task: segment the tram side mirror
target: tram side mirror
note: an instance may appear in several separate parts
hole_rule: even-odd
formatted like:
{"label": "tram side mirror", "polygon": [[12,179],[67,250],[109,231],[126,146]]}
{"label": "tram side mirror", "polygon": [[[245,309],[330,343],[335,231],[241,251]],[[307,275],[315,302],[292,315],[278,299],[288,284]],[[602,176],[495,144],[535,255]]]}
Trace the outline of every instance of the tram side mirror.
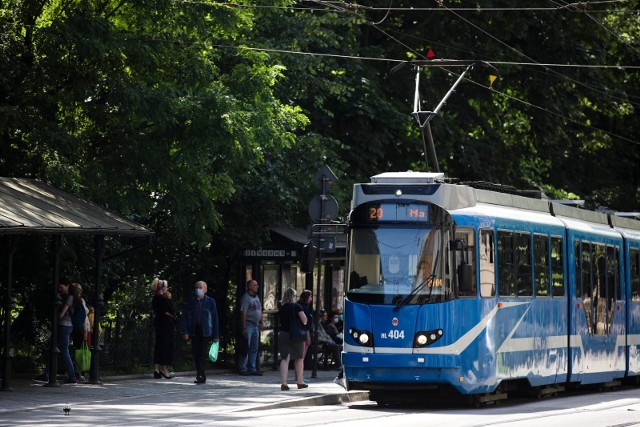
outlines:
{"label": "tram side mirror", "polygon": [[460,264],[457,268],[457,273],[459,290],[463,292],[470,292],[473,290],[471,278],[472,278],[472,265],[465,263]]}

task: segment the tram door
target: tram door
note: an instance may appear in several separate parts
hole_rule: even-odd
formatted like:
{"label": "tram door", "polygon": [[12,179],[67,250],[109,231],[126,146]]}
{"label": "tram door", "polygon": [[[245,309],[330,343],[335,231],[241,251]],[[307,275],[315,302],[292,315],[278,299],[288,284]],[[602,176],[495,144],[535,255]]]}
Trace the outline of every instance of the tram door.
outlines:
{"label": "tram door", "polygon": [[627,309],[628,315],[628,334],[627,339],[629,368],[629,375],[640,375],[640,242],[631,242],[629,246],[628,270],[629,296]]}
{"label": "tram door", "polygon": [[592,235],[576,236],[572,240],[574,256],[572,270],[573,299],[570,307],[573,323],[570,335],[571,353],[571,374],[570,381],[586,384],[607,382],[624,375],[625,368],[625,346],[620,344],[624,342],[625,330],[625,323],[622,281],[622,265],[620,261],[622,240],[597,238]]}

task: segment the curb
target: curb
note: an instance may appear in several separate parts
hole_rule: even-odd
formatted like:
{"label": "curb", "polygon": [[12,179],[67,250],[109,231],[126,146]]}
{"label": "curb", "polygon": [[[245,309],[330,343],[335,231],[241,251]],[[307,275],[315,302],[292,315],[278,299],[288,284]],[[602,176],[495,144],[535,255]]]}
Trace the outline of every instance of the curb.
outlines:
{"label": "curb", "polygon": [[284,401],[276,403],[272,403],[263,405],[253,406],[249,408],[239,408],[238,411],[250,411],[288,408],[292,407],[313,406],[335,405],[339,404],[369,400],[369,391],[360,391],[358,392],[347,392],[339,394],[329,394]]}

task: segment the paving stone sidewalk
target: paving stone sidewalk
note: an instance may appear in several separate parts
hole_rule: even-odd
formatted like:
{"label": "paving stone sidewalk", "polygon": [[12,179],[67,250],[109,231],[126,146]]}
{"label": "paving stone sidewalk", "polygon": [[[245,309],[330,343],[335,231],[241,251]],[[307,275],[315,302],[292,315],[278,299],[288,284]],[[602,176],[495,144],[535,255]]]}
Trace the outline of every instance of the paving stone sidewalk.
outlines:
{"label": "paving stone sidewalk", "polygon": [[[317,378],[310,378],[311,372],[305,370],[305,379],[310,387],[297,390],[291,371],[289,381],[291,391],[280,391],[279,371],[266,370],[263,376],[241,376],[234,372],[210,370],[206,384],[194,384],[194,372],[176,373],[173,379],[153,379],[152,374],[140,376],[104,377],[99,384],[61,385],[53,388],[27,379],[11,379],[11,391],[0,391],[0,426],[21,425],[160,425],[162,420],[179,417],[183,412],[185,417],[192,419],[200,414],[208,418],[213,414],[276,408],[338,404],[342,402],[368,400],[368,392],[349,392],[333,382],[337,371],[317,371]],[[64,408],[69,408],[68,415],[64,414]]]}

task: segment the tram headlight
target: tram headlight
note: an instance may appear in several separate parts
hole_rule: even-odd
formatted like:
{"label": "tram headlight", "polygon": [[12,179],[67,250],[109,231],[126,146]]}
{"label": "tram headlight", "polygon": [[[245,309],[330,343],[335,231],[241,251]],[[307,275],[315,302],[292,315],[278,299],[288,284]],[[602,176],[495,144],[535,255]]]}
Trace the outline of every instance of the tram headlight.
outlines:
{"label": "tram headlight", "polygon": [[365,333],[361,333],[358,338],[358,342],[361,344],[366,346],[369,343],[370,339],[369,334]]}
{"label": "tram headlight", "polygon": [[415,340],[417,345],[420,346],[424,346],[428,341],[427,336],[423,334],[417,334]]}
{"label": "tram headlight", "polygon": [[357,343],[367,347],[372,347],[373,345],[371,332],[354,329],[350,329],[349,332],[350,335]]}
{"label": "tram headlight", "polygon": [[438,340],[443,336],[443,329],[437,329],[437,330],[417,332],[414,337],[414,347],[422,347],[427,346],[432,344]]}

